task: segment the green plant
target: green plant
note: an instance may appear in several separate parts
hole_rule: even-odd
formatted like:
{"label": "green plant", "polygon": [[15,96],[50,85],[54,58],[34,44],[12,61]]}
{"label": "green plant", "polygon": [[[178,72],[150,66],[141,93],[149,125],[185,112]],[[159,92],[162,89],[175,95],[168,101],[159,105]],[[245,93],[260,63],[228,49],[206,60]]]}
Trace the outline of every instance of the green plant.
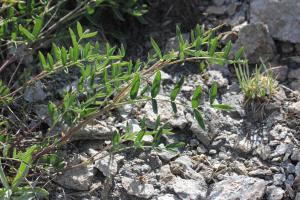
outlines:
{"label": "green plant", "polygon": [[[28,199],[33,199],[36,197],[47,197],[48,193],[45,189],[38,187],[33,187],[28,181],[28,186],[23,186],[22,184],[28,174],[30,168],[32,164],[32,155],[36,148],[34,145],[28,148],[27,148],[25,152],[17,151],[14,147],[13,152],[13,156],[11,157],[8,156],[8,151],[10,148],[9,144],[3,148],[3,155],[0,159],[0,180],[3,186],[0,190],[0,195],[1,199],[5,200]],[[6,164],[10,162],[15,162],[19,163],[19,167],[16,171],[15,176],[12,180],[9,176],[6,176],[2,166],[1,160],[3,159],[6,161]],[[15,170],[14,165],[6,165],[9,168],[5,171],[11,171]]]}
{"label": "green plant", "polygon": [[275,92],[277,91],[278,87],[277,82],[275,81],[271,72],[271,70],[267,69],[265,65],[263,63],[260,67],[256,67],[254,73],[251,74],[249,70],[249,66],[247,65],[238,65],[235,69],[236,73],[239,83],[241,89],[245,95],[246,101],[257,100],[262,100],[262,101],[266,100],[271,99]]}
{"label": "green plant", "polygon": [[[17,35],[20,33],[23,38],[21,43],[30,48],[34,48],[34,53],[38,55],[41,66],[40,72],[36,75],[32,75],[20,88],[10,88],[2,83],[3,89],[0,99],[3,110],[9,109],[17,95],[22,95],[24,89],[42,79],[51,77],[55,74],[60,73],[68,74],[73,67],[81,70],[76,89],[71,89],[64,92],[61,103],[49,101],[48,109],[52,124],[47,133],[52,132],[56,126],[61,124],[66,125],[63,131],[49,137],[35,146],[29,144],[28,150],[13,158],[22,163],[15,176],[17,181],[10,183],[2,167],[1,170],[1,181],[4,188],[2,195],[19,196],[19,191],[23,191],[22,195],[28,194],[33,195],[39,190],[46,195],[44,191],[37,187],[32,188],[27,186],[29,183],[25,181],[30,166],[49,161],[53,165],[60,165],[59,161],[51,155],[64,144],[78,131],[98,117],[106,114],[123,105],[149,101],[152,102],[153,112],[158,113],[157,101],[161,101],[158,97],[161,87],[161,70],[166,67],[187,62],[206,62],[222,64],[236,64],[243,63],[238,53],[235,60],[230,60],[228,57],[231,50],[231,43],[226,44],[225,51],[218,51],[218,45],[219,36],[213,37],[216,29],[212,29],[205,32],[199,25],[191,33],[191,42],[185,41],[178,26],[176,30],[177,36],[179,42],[178,51],[174,51],[163,54],[158,44],[151,38],[151,42],[154,52],[148,54],[148,58],[144,61],[138,60],[133,61],[126,58],[126,52],[123,46],[117,47],[90,41],[89,39],[95,37],[98,33],[87,30],[78,22],[73,26],[67,27],[71,41],[71,46],[61,45],[53,41],[51,50],[47,51],[35,46],[48,37],[58,25],[54,24],[47,29],[41,28],[49,25],[44,23],[45,19],[37,18],[20,23],[16,18],[16,34],[12,30],[4,31],[10,35]],[[142,119],[140,132],[133,132],[129,129],[122,133],[116,132],[112,138],[112,144],[107,150],[118,151],[128,148],[157,148],[162,135],[171,133],[166,124],[161,124],[158,116],[155,130],[149,130]],[[200,108],[200,98],[202,94],[202,89],[199,85],[193,95],[191,104],[184,105],[192,108],[196,119],[200,127],[205,129],[205,125]],[[217,109],[230,109],[230,106],[216,103],[217,91],[217,86],[214,82],[210,90],[210,105]],[[176,113],[176,99],[184,82],[183,76],[171,91],[169,102]],[[147,134],[154,136],[154,143],[145,145],[142,138]],[[167,149],[180,147],[183,143],[166,144]],[[60,25],[78,17],[74,13],[74,16],[65,20],[59,21]],[[34,11],[39,8],[43,10],[49,4],[44,4],[40,7],[35,7]],[[87,9],[86,5],[80,4],[79,10]],[[134,146],[123,147],[128,142],[132,142]],[[88,1],[83,1],[89,6],[96,2]],[[99,52],[99,48],[105,46],[105,52]],[[3,160],[12,160],[7,156],[3,156]],[[16,41],[12,36],[8,41]],[[154,76],[154,81],[149,81],[151,76]],[[100,4],[107,1],[95,1]],[[130,1],[133,5],[137,1]],[[4,64],[1,68],[8,65]]]}

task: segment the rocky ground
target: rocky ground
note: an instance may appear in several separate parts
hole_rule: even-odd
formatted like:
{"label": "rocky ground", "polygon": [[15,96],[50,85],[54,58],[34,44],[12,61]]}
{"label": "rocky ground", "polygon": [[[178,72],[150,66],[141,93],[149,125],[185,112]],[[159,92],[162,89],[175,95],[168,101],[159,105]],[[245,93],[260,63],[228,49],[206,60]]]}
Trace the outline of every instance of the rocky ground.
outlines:
{"label": "rocky ground", "polygon": [[[113,156],[107,156],[85,166],[67,170],[53,179],[52,199],[117,199],[130,200],[134,199],[169,200],[197,200],[206,199],[213,200],[238,199],[242,200],[265,199],[271,200],[290,199],[300,199],[300,98],[299,94],[300,86],[300,3],[296,0],[277,1],[271,0],[253,0],[249,1],[235,0],[214,0],[199,8],[206,20],[202,22],[208,26],[225,23],[227,28],[234,31],[221,38],[224,43],[230,39],[235,42],[235,48],[244,46],[250,64],[259,64],[261,60],[273,67],[274,75],[280,83],[280,88],[273,100],[265,104],[261,110],[250,109],[244,105],[244,97],[230,67],[210,66],[205,80],[197,71],[198,66],[194,65],[178,66],[163,73],[163,89],[160,94],[163,99],[183,72],[187,77],[178,101],[189,102],[196,85],[202,85],[205,91],[216,80],[220,89],[218,101],[232,105],[236,108],[231,111],[217,111],[204,103],[202,108],[207,128],[204,132],[192,117],[192,112],[188,107],[178,106],[178,113],[174,115],[168,103],[159,102],[159,112],[162,122],[169,122],[176,134],[164,136],[164,142],[181,141],[187,142],[184,148],[174,152],[165,150],[159,152],[152,150],[124,152]],[[138,120],[145,116],[150,120],[146,121],[151,128],[155,122],[155,117],[149,102],[138,107],[125,106],[112,115],[103,117],[98,123],[89,125],[73,138],[72,150],[68,151],[68,166],[77,164],[102,151],[108,143],[115,128],[123,129],[128,123],[134,130],[140,130]],[[48,95],[42,88],[42,83],[38,82],[35,86],[28,89],[25,93],[25,99],[30,102],[42,101]],[[43,105],[34,106],[35,113],[43,117]],[[176,42],[174,38],[170,38],[166,44],[166,49],[172,48]],[[153,140],[153,137],[146,137],[145,142]]]}

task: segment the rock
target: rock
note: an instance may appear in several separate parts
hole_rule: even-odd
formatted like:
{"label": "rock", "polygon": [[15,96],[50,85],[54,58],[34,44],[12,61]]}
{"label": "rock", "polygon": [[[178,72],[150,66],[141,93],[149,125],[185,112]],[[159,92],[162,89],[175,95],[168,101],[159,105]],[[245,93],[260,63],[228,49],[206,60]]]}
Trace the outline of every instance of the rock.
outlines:
{"label": "rock", "polygon": [[225,116],[219,111],[213,108],[211,108],[211,106],[206,103],[204,103],[202,107],[202,112],[206,128],[206,130],[204,130],[200,127],[198,123],[194,117],[188,113],[186,117],[189,121],[191,124],[190,129],[195,136],[197,137],[200,142],[206,146],[207,146],[211,143],[212,139],[218,136],[219,135],[226,134],[223,132],[227,132],[236,131],[237,127],[239,127],[241,123],[242,122],[234,119],[233,119],[229,116]]}
{"label": "rock", "polygon": [[300,200],[300,193],[297,193],[296,198],[295,196],[295,200]]}
{"label": "rock", "polygon": [[38,117],[46,122],[49,127],[51,127],[52,123],[52,122],[49,116],[48,107],[47,105],[35,105],[33,108],[34,112],[38,115]]}
{"label": "rock", "polygon": [[294,149],[292,155],[291,156],[291,160],[296,161],[300,161],[300,149]]}
{"label": "rock", "polygon": [[141,198],[145,198],[148,199],[157,194],[152,184],[144,183],[134,179],[126,177],[122,176],[124,177],[121,177],[121,180],[123,188],[127,191],[128,194],[136,196]]}
{"label": "rock", "polygon": [[36,81],[34,85],[29,87],[25,89],[24,95],[24,99],[29,102],[32,103],[44,100],[47,98],[47,94],[45,93],[43,89],[44,87],[43,83],[40,81]]}
{"label": "rock", "polygon": [[294,79],[299,80],[300,78],[300,68],[296,69],[291,69],[288,74],[288,78],[290,79]]}
{"label": "rock", "polygon": [[295,167],[295,174],[298,176],[300,176],[300,160]]}
{"label": "rock", "polygon": [[118,162],[119,162],[125,158],[122,156],[117,155],[113,155],[111,156],[107,156],[103,158],[99,159],[95,162],[94,167],[101,171],[102,172],[104,176],[109,177],[109,176],[117,174],[118,170]]}
{"label": "rock", "polygon": [[261,159],[265,160],[269,159],[272,152],[272,150],[270,146],[268,145],[259,144],[257,148],[255,149],[254,153],[258,155]]}
{"label": "rock", "polygon": [[251,24],[247,25],[242,28],[241,29],[238,34],[238,39],[234,47],[234,48],[236,52],[239,48],[244,47],[245,53],[245,55],[248,60],[250,64],[254,64],[261,63],[261,59],[266,62],[266,61],[270,61],[274,56],[276,52],[276,48],[273,40],[269,34],[268,30],[267,29],[263,24],[259,23],[255,24]]}
{"label": "rock", "polygon": [[159,157],[161,159],[166,162],[167,162],[176,157],[179,155],[179,152],[176,151],[172,151],[165,148],[161,148],[161,149],[157,151],[153,151],[153,155],[154,154],[156,153]]}
{"label": "rock", "polygon": [[272,67],[272,74],[275,79],[281,82],[286,80],[288,73],[288,66],[286,65],[281,65],[283,66],[278,66]]}
{"label": "rock", "polygon": [[169,165],[165,165],[161,167],[159,174],[160,179],[163,183],[167,183],[173,179],[174,177],[175,179],[175,177],[171,171],[170,167]]}
{"label": "rock", "polygon": [[266,194],[267,192],[267,200],[279,200],[283,199],[283,196],[285,192],[282,188],[278,187],[271,185],[273,186],[268,186],[267,189]]}
{"label": "rock", "polygon": [[271,154],[271,156],[272,158],[280,156],[283,156],[286,152],[288,150],[289,146],[288,144],[281,144],[277,146],[274,153]]}
{"label": "rock", "polygon": [[238,176],[234,175],[236,176],[230,176],[225,179],[225,180],[215,183],[213,187],[211,192],[207,198],[207,200],[215,200],[234,199],[249,200],[258,199],[262,199],[265,193],[266,189],[266,184],[267,184],[264,180],[245,176],[242,175]]}
{"label": "rock", "polygon": [[249,176],[258,177],[265,178],[265,176],[270,176],[272,175],[272,171],[269,169],[258,169],[251,171],[247,174],[249,174]]}
{"label": "rock", "polygon": [[161,196],[160,196],[155,199],[157,200],[181,200],[178,198],[173,194],[166,194]]}
{"label": "rock", "polygon": [[298,192],[300,192],[300,176],[296,176],[296,177],[293,182],[293,185],[292,185],[294,189]]}
{"label": "rock", "polygon": [[213,83],[216,82],[218,87],[219,88],[223,87],[223,88],[228,86],[228,81],[227,79],[223,77],[222,73],[219,71],[213,70],[209,70],[207,73],[209,78],[208,79],[207,84],[208,86],[212,86]]}
{"label": "rock", "polygon": [[196,139],[191,139],[189,142],[191,147],[196,147],[200,144],[198,140]]}
{"label": "rock", "polygon": [[293,80],[295,81],[291,81],[289,84],[289,86],[292,90],[296,91],[296,90],[300,91],[300,80]]}
{"label": "rock", "polygon": [[299,115],[300,113],[300,101],[297,102],[292,104],[288,107],[289,112]]}
{"label": "rock", "polygon": [[199,180],[188,179],[184,179],[179,177],[175,177],[173,180],[168,183],[167,187],[171,190],[175,192],[182,200],[199,199],[205,199],[207,192],[207,186],[204,180],[199,179]]}
{"label": "rock", "polygon": [[89,124],[87,125],[79,131],[74,134],[72,138],[73,142],[75,140],[104,140],[111,139],[115,130],[116,130],[114,126],[109,125],[105,122],[103,121],[101,121],[96,124]]}
{"label": "rock", "polygon": [[247,170],[244,164],[238,161],[234,161],[232,164],[232,167],[237,174],[242,175],[247,175]]}
{"label": "rock", "polygon": [[[85,191],[89,190],[92,185],[93,175],[93,167],[89,165],[88,166],[84,165],[82,165],[82,166],[74,168],[69,169],[65,171],[61,174],[57,176],[54,180],[56,182],[62,186],[69,189],[77,190],[81,191]],[[87,159],[81,156],[75,156],[72,160],[68,162],[68,166],[73,166],[79,164],[83,161]]]}
{"label": "rock", "polygon": [[294,49],[294,45],[291,43],[286,42],[282,42],[281,44],[280,42],[280,48],[282,53],[287,54],[293,53]]}
{"label": "rock", "polygon": [[273,179],[274,185],[279,186],[283,185],[283,184],[286,180],[285,174],[274,174]]}
{"label": "rock", "polygon": [[267,25],[271,35],[275,38],[281,41],[287,41],[293,43],[300,43],[300,17],[299,12],[300,8],[300,4],[298,0],[287,0],[283,1],[265,0],[252,0],[250,4],[250,17],[251,15],[250,22],[261,22]]}
{"label": "rock", "polygon": [[146,123],[149,128],[154,128],[155,126],[156,120],[158,115],[160,115],[160,118],[161,122],[166,122],[170,123],[171,126],[175,128],[184,129],[188,123],[185,117],[184,111],[185,107],[177,104],[177,111],[176,115],[173,111],[170,103],[163,100],[169,100],[168,98],[164,96],[159,95],[158,94],[157,99],[162,99],[157,101],[158,107],[158,114],[155,114],[153,111],[151,102],[147,102],[145,106],[141,111],[143,113],[138,117],[142,119],[144,115],[146,118]]}
{"label": "rock", "polygon": [[[173,50],[176,51],[179,49],[179,43],[177,37],[173,37],[171,38],[167,41],[164,51],[166,53],[167,53]],[[187,41],[191,40],[190,39],[190,34],[188,33],[183,33],[182,35],[184,40]]]}

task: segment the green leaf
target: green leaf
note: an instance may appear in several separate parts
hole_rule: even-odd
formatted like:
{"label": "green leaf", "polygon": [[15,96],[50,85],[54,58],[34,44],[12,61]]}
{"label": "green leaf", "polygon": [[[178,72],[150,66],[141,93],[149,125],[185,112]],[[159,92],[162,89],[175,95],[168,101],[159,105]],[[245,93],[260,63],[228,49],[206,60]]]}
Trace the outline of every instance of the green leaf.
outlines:
{"label": "green leaf", "polygon": [[20,24],[19,26],[19,30],[21,33],[22,34],[28,39],[31,41],[34,41],[35,37],[33,34],[32,34],[25,28]]}
{"label": "green leaf", "polygon": [[118,147],[120,143],[121,139],[120,133],[117,131],[115,131],[113,137],[112,141],[113,147]]}
{"label": "green leaf", "polygon": [[172,109],[175,114],[177,113],[177,107],[175,102],[171,101],[171,105]]}
{"label": "green leaf", "polygon": [[151,91],[151,97],[154,98],[157,96],[160,90],[161,80],[161,72],[159,71],[157,71],[152,84]]}
{"label": "green leaf", "polygon": [[195,118],[197,121],[200,127],[204,130],[205,130],[205,126],[203,118],[200,112],[196,109],[194,109],[194,114]]}
{"label": "green leaf", "polygon": [[163,127],[160,127],[158,131],[155,133],[154,137],[154,141],[153,145],[157,146],[159,144],[161,136],[162,136],[163,131]]}
{"label": "green leaf", "polygon": [[152,37],[151,39],[151,44],[154,49],[156,53],[159,57],[161,60],[163,57],[161,51],[158,45]]}
{"label": "green leaf", "polygon": [[28,148],[27,148],[25,153],[22,153],[21,159],[21,163],[17,173],[12,183],[12,189],[14,189],[18,187],[21,183],[23,180],[27,175],[29,168],[30,163],[31,165],[32,159],[32,155],[34,151],[36,148],[36,146],[32,146]]}
{"label": "green leaf", "polygon": [[211,87],[210,92],[210,104],[212,105],[214,102],[217,96],[217,84],[218,83],[214,82]]}
{"label": "green leaf", "polygon": [[83,36],[83,29],[79,21],[78,20],[76,25],[77,31],[79,38],[82,38]]}
{"label": "green leaf", "polygon": [[62,46],[61,51],[61,56],[62,64],[65,66],[67,62],[67,52],[64,46],[63,48]]}
{"label": "green leaf", "polygon": [[235,60],[239,60],[242,56],[242,55],[244,52],[244,47],[241,47],[237,52],[235,55]]}
{"label": "green leaf", "polygon": [[176,98],[184,82],[184,76],[182,76],[180,80],[179,79],[179,83],[178,81],[175,86],[171,92],[170,99],[171,97],[171,101],[175,101]]}
{"label": "green leaf", "polygon": [[56,60],[60,60],[61,58],[61,54],[60,50],[57,46],[57,45],[53,43],[52,46],[52,50],[55,56],[55,57]]}
{"label": "green leaf", "polygon": [[49,67],[51,71],[53,68],[54,62],[53,58],[50,53],[47,53],[47,58],[49,63]]}
{"label": "green leaf", "polygon": [[134,78],[133,83],[132,81],[132,86],[130,92],[130,98],[133,99],[131,100],[136,99],[136,97],[137,97],[140,85],[140,76],[141,75],[137,74],[136,75]]}
{"label": "green leaf", "polygon": [[56,105],[52,102],[49,102],[48,105],[48,112],[52,121],[52,123],[55,123],[56,122],[58,118],[58,114]]}
{"label": "green leaf", "polygon": [[71,28],[69,28],[69,32],[73,46],[79,45],[78,44],[77,39],[75,34]]}
{"label": "green leaf", "polygon": [[230,52],[232,48],[232,42],[231,41],[227,42],[227,43],[224,49],[224,56],[223,54],[224,59],[228,59]]}
{"label": "green leaf", "polygon": [[39,51],[39,58],[41,63],[44,70],[49,71],[50,71],[50,69],[43,54]]}
{"label": "green leaf", "polygon": [[82,39],[84,39],[91,38],[97,35],[98,33],[96,30],[95,32],[85,33],[83,35]]}
{"label": "green leaf", "polygon": [[161,125],[160,116],[159,114],[156,119],[155,124],[154,130],[157,130],[160,125]]}
{"label": "green leaf", "polygon": [[192,108],[198,108],[200,104],[201,96],[202,92],[202,88],[201,86],[197,86],[197,87],[193,94],[192,99]]}
{"label": "green leaf", "polygon": [[217,45],[218,43],[218,39],[216,38],[212,39],[211,38],[209,45],[209,55],[212,56],[213,56],[216,50]]}
{"label": "green leaf", "polygon": [[233,107],[229,105],[225,104],[213,104],[210,106],[216,109],[223,110],[231,110]]}
{"label": "green leaf", "polygon": [[173,143],[166,145],[166,149],[171,149],[171,150],[180,148],[184,146],[186,144],[183,142],[177,142]]}
{"label": "green leaf", "polygon": [[158,109],[157,100],[155,99],[151,99],[152,105],[152,109],[155,114],[159,113],[158,112]]}
{"label": "green leaf", "polygon": [[0,161],[0,180],[5,189],[9,189],[10,188],[9,185],[8,181],[5,175],[4,171],[2,167],[1,158]]}
{"label": "green leaf", "polygon": [[139,131],[139,132],[136,137],[134,141],[134,145],[137,147],[140,147],[142,144],[142,142],[141,142],[145,134],[145,132],[146,131],[143,130]]}
{"label": "green leaf", "polygon": [[40,17],[36,19],[35,22],[33,29],[32,35],[36,38],[34,39],[37,39],[40,32],[42,28],[43,24],[43,18]]}

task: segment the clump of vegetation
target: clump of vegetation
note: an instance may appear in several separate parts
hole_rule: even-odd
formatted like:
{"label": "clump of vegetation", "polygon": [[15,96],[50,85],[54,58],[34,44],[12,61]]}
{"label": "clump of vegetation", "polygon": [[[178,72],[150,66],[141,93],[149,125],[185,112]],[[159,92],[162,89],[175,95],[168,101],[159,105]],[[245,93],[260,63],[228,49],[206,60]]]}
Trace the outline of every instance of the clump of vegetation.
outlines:
{"label": "clump of vegetation", "polygon": [[[113,5],[113,12],[121,18],[120,13],[123,9],[115,5],[121,5],[123,1],[80,1],[67,17],[57,18],[56,14],[61,12],[63,3],[54,4],[54,0],[33,2],[25,4],[21,1],[7,1],[2,9],[6,17],[0,26],[2,31],[0,36],[4,45],[13,44],[17,50],[25,47],[24,55],[15,54],[11,57],[4,56],[0,71],[13,63],[21,63],[24,56],[29,54],[38,55],[40,67],[25,77],[25,81],[18,87],[10,86],[11,80],[0,82],[0,102],[2,113],[10,113],[14,114],[11,108],[14,107],[14,103],[22,97],[24,89],[43,79],[52,77],[56,74],[63,73],[67,75],[73,67],[81,70],[76,88],[65,91],[60,102],[54,101],[48,101],[48,110],[52,126],[47,130],[46,137],[42,140],[24,144],[14,143],[21,133],[15,135],[10,127],[11,120],[4,114],[1,118],[1,127],[0,148],[3,152],[0,158],[0,179],[3,187],[0,191],[0,197],[6,199],[29,199],[38,196],[45,196],[49,194],[37,183],[32,181],[35,176],[27,177],[30,172],[42,173],[47,171],[49,167],[62,168],[61,160],[56,154],[60,147],[70,140],[74,134],[95,119],[125,104],[135,104],[142,101],[152,101],[153,112],[158,113],[157,101],[161,86],[161,70],[166,67],[187,62],[200,62],[204,61],[221,64],[239,64],[244,62],[238,54],[234,60],[229,59],[231,44],[227,45],[224,51],[218,51],[218,37],[214,36],[216,29],[206,31],[199,25],[191,33],[191,41],[185,41],[178,26],[176,30],[179,43],[178,50],[163,54],[158,44],[151,38],[151,43],[154,51],[144,60],[130,60],[126,58],[126,49],[121,45],[119,47],[91,41],[99,32],[86,29],[79,21],[66,27],[72,44],[69,45],[58,43],[52,38],[57,35],[59,28],[80,17],[85,13],[92,14],[95,8],[102,5]],[[171,133],[166,124],[161,124],[158,116],[155,130],[149,131],[143,119],[141,123],[141,131],[135,133],[128,129],[123,132],[116,131],[112,139],[112,145],[106,149],[115,152],[130,148],[158,148],[162,134]],[[201,128],[206,129],[200,110],[200,101],[202,89],[199,85],[194,92],[191,104],[186,105],[193,109],[195,118]],[[184,82],[184,77],[175,86],[170,94],[170,105],[176,113],[176,99]],[[210,105],[217,109],[229,109],[229,106],[215,103],[217,92],[217,87],[214,83],[210,91]],[[146,11],[138,9],[137,0],[129,0],[127,5],[132,15],[139,17]],[[153,135],[155,141],[150,145],[144,145],[142,138],[148,134]],[[169,149],[181,147],[183,142],[178,142],[165,145]],[[64,131],[51,134],[59,125],[64,125]],[[45,48],[41,44],[46,40],[50,45]],[[125,146],[131,140],[132,146]],[[151,76],[154,76],[154,80],[149,82]],[[20,14],[15,18],[16,13]],[[100,51],[104,47],[105,51]]]}
{"label": "clump of vegetation", "polygon": [[246,99],[246,102],[253,101],[263,101],[270,100],[276,92],[278,89],[278,85],[276,80],[274,80],[271,70],[267,69],[267,68],[263,63],[260,67],[256,67],[254,72],[252,73],[250,72],[249,67],[248,65],[240,65],[236,67],[235,68],[236,73],[240,87],[244,94]]}

